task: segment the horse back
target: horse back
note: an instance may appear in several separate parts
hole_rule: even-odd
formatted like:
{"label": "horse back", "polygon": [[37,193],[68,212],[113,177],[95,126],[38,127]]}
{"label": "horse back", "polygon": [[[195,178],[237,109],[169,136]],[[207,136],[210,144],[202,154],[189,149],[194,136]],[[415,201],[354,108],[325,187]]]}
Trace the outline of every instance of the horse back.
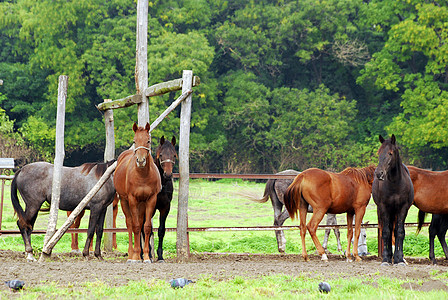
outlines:
{"label": "horse back", "polygon": [[421,169],[413,166],[408,166],[408,168],[413,185],[414,193],[414,205],[418,207],[421,210],[428,213],[443,214],[448,214],[448,171],[444,171],[440,172]]}

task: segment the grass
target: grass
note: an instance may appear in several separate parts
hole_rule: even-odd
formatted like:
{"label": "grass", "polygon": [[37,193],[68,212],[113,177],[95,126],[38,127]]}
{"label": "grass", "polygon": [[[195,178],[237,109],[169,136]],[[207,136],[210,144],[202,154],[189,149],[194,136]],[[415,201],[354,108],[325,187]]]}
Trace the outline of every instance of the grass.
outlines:
{"label": "grass", "polygon": [[[328,295],[318,292],[318,285],[322,278],[312,278],[305,276],[270,275],[252,279],[248,279],[238,276],[226,280],[218,281],[205,277],[201,278],[195,283],[188,285],[182,289],[172,289],[166,281],[153,279],[137,281],[130,281],[127,285],[115,287],[100,281],[86,283],[80,286],[72,287],[61,287],[54,283],[33,287],[15,294],[16,298],[26,299],[49,298],[58,298],[119,299],[129,298],[136,299],[261,299],[374,299],[382,298],[403,299],[445,299],[448,293],[441,291],[422,292],[403,288],[403,284],[411,281],[385,278],[380,278],[377,285],[373,284],[369,278],[357,278],[349,280],[339,278],[327,281],[333,289]],[[9,297],[12,293],[0,291],[0,297]]]}

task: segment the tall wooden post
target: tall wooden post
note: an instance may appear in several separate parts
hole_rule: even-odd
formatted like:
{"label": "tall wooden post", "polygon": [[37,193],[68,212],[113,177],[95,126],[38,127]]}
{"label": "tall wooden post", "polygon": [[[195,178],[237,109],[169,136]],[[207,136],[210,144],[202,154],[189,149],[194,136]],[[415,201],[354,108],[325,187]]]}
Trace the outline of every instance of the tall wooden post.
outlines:
{"label": "tall wooden post", "polygon": [[45,256],[44,253],[49,253],[48,248],[48,243],[50,239],[56,231],[58,215],[60,195],[60,188],[62,176],[62,167],[65,154],[64,149],[64,137],[65,115],[65,106],[67,94],[68,76],[64,75],[59,76],[57,112],[56,125],[56,144],[52,186],[52,195],[49,220],[47,229],[44,241],[44,245],[41,259]]}
{"label": "tall wooden post", "polygon": [[137,7],[137,15],[136,38],[136,58],[135,77],[137,93],[142,95],[142,102],[138,104],[138,125],[144,127],[149,120],[148,98],[144,95],[148,84],[148,76],[147,53],[147,42],[148,20],[148,0],[138,0]]}
{"label": "tall wooden post", "polygon": [[[107,109],[104,114],[105,127],[106,137],[106,145],[104,155],[104,161],[106,162],[115,159],[115,149],[114,128],[113,109]],[[112,203],[107,207],[105,223],[105,228],[109,229],[113,227],[113,205]],[[112,251],[113,247],[113,233],[105,232],[104,235],[104,247],[105,251]],[[105,99],[104,102],[110,102],[112,99]]]}
{"label": "tall wooden post", "polygon": [[[189,257],[190,251],[188,234],[187,230],[188,226],[188,214],[189,178],[189,143],[190,129],[191,111],[192,95],[190,94],[181,104],[180,126],[179,147],[179,188],[178,205],[177,228],[177,241],[176,245],[177,257],[178,262],[185,262]],[[192,90],[193,71],[184,69],[182,79],[183,79],[182,94]]]}

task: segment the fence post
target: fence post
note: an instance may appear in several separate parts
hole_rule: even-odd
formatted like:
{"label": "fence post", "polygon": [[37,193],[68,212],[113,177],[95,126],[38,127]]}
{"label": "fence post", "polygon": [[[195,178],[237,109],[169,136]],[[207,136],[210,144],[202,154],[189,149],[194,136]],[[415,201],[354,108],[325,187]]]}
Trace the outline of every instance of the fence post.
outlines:
{"label": "fence post", "polygon": [[[106,135],[106,145],[104,155],[104,161],[107,162],[113,160],[115,157],[115,149],[114,128],[113,109],[107,109],[104,114],[105,129]],[[109,232],[104,232],[104,251],[113,251],[113,233]],[[107,208],[106,214],[105,227],[107,229],[113,228],[113,202]],[[112,99],[105,99],[104,102],[110,102]]]}
{"label": "fence post", "polygon": [[[192,95],[190,94],[181,104],[180,126],[179,143],[179,186],[178,205],[177,228],[177,241],[176,245],[177,257],[178,262],[185,262],[189,257],[190,251],[188,234],[187,230],[188,226],[188,207],[189,185],[189,145],[190,127],[191,113]],[[192,84],[193,72],[190,70],[184,70],[182,78],[183,80],[182,93],[186,93],[192,89]]]}
{"label": "fence post", "polygon": [[42,260],[46,254],[50,255],[51,252],[45,251],[48,247],[48,243],[50,239],[56,231],[58,215],[60,195],[60,189],[62,174],[62,169],[64,157],[64,137],[65,115],[65,106],[67,94],[68,76],[64,75],[59,76],[58,98],[56,124],[56,141],[55,158],[53,172],[52,191],[52,195],[49,220],[48,223],[47,232],[45,236],[43,251],[41,257]]}
{"label": "fence post", "polygon": [[138,126],[144,127],[149,120],[149,116],[148,99],[145,95],[145,91],[148,85],[148,76],[147,53],[147,40],[148,18],[148,0],[138,0],[137,7],[136,44],[136,57],[135,78],[137,94],[142,94],[142,102],[138,104]]}

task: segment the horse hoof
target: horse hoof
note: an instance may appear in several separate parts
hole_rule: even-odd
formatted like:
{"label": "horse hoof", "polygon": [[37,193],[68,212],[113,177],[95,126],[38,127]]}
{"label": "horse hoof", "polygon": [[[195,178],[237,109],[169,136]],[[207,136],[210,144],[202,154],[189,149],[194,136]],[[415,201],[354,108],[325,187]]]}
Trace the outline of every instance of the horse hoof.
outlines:
{"label": "horse hoof", "polygon": [[149,259],[150,260],[144,260],[143,263],[148,263],[149,264],[153,262]]}
{"label": "horse hoof", "polygon": [[165,263],[165,260],[164,259],[160,259],[156,262],[159,263]]}
{"label": "horse hoof", "polygon": [[399,266],[406,266],[406,263],[402,262],[400,262],[395,265]]}
{"label": "horse hoof", "polygon": [[141,263],[141,260],[135,260],[129,259],[128,258],[127,263],[132,264],[137,263]]}
{"label": "horse hoof", "polygon": [[322,261],[328,261],[328,258],[326,254],[323,254],[321,260]]}
{"label": "horse hoof", "polygon": [[81,255],[82,252],[78,249],[73,249],[75,250],[71,250],[71,253],[77,255]]}
{"label": "horse hoof", "polygon": [[31,262],[35,262],[37,261],[31,253],[28,253],[26,259],[27,261]]}
{"label": "horse hoof", "polygon": [[383,262],[382,261],[381,266],[390,266],[391,264],[387,262]]}
{"label": "horse hoof", "polygon": [[347,258],[346,261],[347,262],[351,263],[352,262],[354,261],[350,258]]}

